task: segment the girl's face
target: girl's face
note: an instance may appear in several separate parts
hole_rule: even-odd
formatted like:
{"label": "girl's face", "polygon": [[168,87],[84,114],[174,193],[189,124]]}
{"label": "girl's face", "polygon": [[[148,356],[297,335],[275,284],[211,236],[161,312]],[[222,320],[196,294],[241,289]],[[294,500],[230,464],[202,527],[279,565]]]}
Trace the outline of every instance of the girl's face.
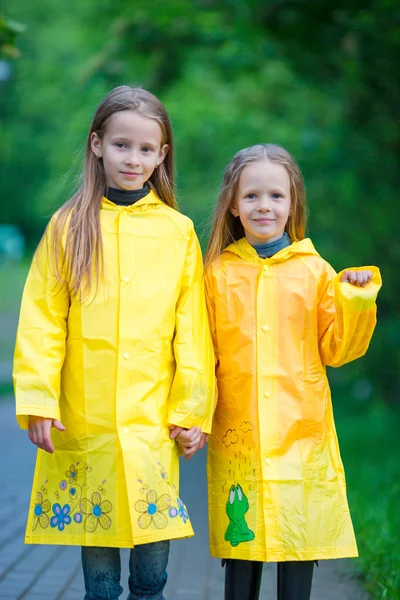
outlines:
{"label": "girl's face", "polygon": [[97,158],[102,157],[108,187],[129,190],[141,189],[152,174],[154,170],[164,159],[168,150],[168,144],[161,145],[162,139],[162,131],[158,122],[153,119],[147,118],[132,110],[124,110],[115,113],[108,119],[104,136],[100,138],[96,133],[91,133],[91,148]]}
{"label": "girl's face", "polygon": [[249,164],[243,168],[239,179],[237,191],[234,201],[230,209],[233,215],[239,217],[244,228],[247,241],[252,245],[268,243],[278,240],[283,234],[289,217],[291,204],[290,179],[288,172],[283,166],[265,159]]}

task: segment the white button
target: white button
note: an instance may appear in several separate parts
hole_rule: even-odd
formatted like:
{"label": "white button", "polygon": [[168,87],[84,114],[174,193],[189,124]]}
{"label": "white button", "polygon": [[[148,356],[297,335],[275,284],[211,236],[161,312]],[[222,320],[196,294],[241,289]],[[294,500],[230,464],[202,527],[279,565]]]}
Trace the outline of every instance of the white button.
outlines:
{"label": "white button", "polygon": [[127,434],[129,433],[129,430],[126,426],[123,430],[124,433]]}
{"label": "white button", "polygon": [[130,277],[126,276],[122,278],[123,281],[127,283],[130,281]]}
{"label": "white button", "polygon": [[125,353],[124,352],[123,357],[125,360],[129,358],[129,353]]}
{"label": "white button", "polygon": [[268,466],[271,462],[271,459],[267,458],[265,461]]}
{"label": "white button", "polygon": [[264,265],[263,268],[264,272],[268,271],[269,270],[269,266],[268,265]]}
{"label": "white button", "polygon": [[269,331],[269,327],[268,325],[264,325],[262,328],[264,332],[265,330],[265,332]]}
{"label": "white button", "polygon": [[127,213],[126,209],[122,210],[122,214],[121,212],[122,215],[126,215]]}
{"label": "white button", "polygon": [[269,391],[265,391],[264,394],[265,397],[268,398],[270,397],[270,393]]}

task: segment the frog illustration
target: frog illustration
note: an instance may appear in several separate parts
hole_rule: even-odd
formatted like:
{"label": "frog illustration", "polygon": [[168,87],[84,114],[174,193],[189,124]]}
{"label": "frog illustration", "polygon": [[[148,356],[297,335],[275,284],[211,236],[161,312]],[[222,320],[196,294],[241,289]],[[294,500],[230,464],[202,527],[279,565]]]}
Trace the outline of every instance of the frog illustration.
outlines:
{"label": "frog illustration", "polygon": [[232,546],[234,547],[243,542],[250,541],[255,538],[254,532],[249,529],[245,519],[245,515],[249,508],[249,503],[247,498],[243,491],[242,487],[239,485],[232,485],[230,489],[226,506],[226,513],[230,521],[225,534],[225,541],[229,541]]}

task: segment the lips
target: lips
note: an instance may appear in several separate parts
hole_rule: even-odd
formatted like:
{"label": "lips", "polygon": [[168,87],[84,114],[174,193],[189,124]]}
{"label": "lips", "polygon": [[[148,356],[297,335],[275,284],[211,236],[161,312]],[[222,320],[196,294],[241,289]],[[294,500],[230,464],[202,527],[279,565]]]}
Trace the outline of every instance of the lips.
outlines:
{"label": "lips", "polygon": [[264,225],[270,224],[274,222],[274,219],[255,219],[255,222],[259,224]]}
{"label": "lips", "polygon": [[142,175],[140,174],[142,173],[131,172],[133,173],[129,172],[121,172],[122,175],[129,177],[134,177]]}

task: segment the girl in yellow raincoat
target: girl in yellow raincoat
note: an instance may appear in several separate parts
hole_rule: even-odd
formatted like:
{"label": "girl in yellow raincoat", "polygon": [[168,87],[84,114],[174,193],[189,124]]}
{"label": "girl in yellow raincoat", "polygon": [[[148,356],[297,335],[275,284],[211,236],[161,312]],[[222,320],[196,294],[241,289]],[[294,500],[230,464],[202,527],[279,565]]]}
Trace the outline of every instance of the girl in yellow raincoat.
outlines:
{"label": "girl in yellow raincoat", "polygon": [[225,600],[254,600],[258,598],[263,562],[278,561],[278,600],[309,600],[314,560],[357,556],[357,549],[347,502],[345,480],[334,423],[330,393],[325,366],[338,366],[362,356],[367,350],[376,322],[376,296],[382,283],[377,267],[355,268],[337,274],[319,255],[309,239],[304,239],[305,221],[305,191],[301,173],[293,158],[282,148],[268,144],[241,150],[227,167],[214,219],[206,260],[206,293],[217,364],[218,402],[214,418],[208,458],[209,512],[211,554],[226,561]]}
{"label": "girl in yellow raincoat", "polygon": [[176,434],[184,427],[194,435],[183,434],[197,448],[200,430],[210,432],[214,399],[214,359],[204,297],[201,250],[191,221],[177,211],[173,190],[173,154],[171,126],[165,108],[156,97],[143,89],[121,86],[110,92],[97,109],[87,141],[83,186],[53,217],[38,248],[24,289],[14,362],[14,376],[18,422],[22,428],[28,428],[30,440],[39,447],[26,534],[26,543],[81,545],[87,600],[117,599],[121,595],[119,547],[133,548],[130,559],[130,600],[144,597],[155,600],[163,598],[170,540],[194,535],[185,505],[179,495],[179,468],[177,444],[170,437],[170,426]]}

